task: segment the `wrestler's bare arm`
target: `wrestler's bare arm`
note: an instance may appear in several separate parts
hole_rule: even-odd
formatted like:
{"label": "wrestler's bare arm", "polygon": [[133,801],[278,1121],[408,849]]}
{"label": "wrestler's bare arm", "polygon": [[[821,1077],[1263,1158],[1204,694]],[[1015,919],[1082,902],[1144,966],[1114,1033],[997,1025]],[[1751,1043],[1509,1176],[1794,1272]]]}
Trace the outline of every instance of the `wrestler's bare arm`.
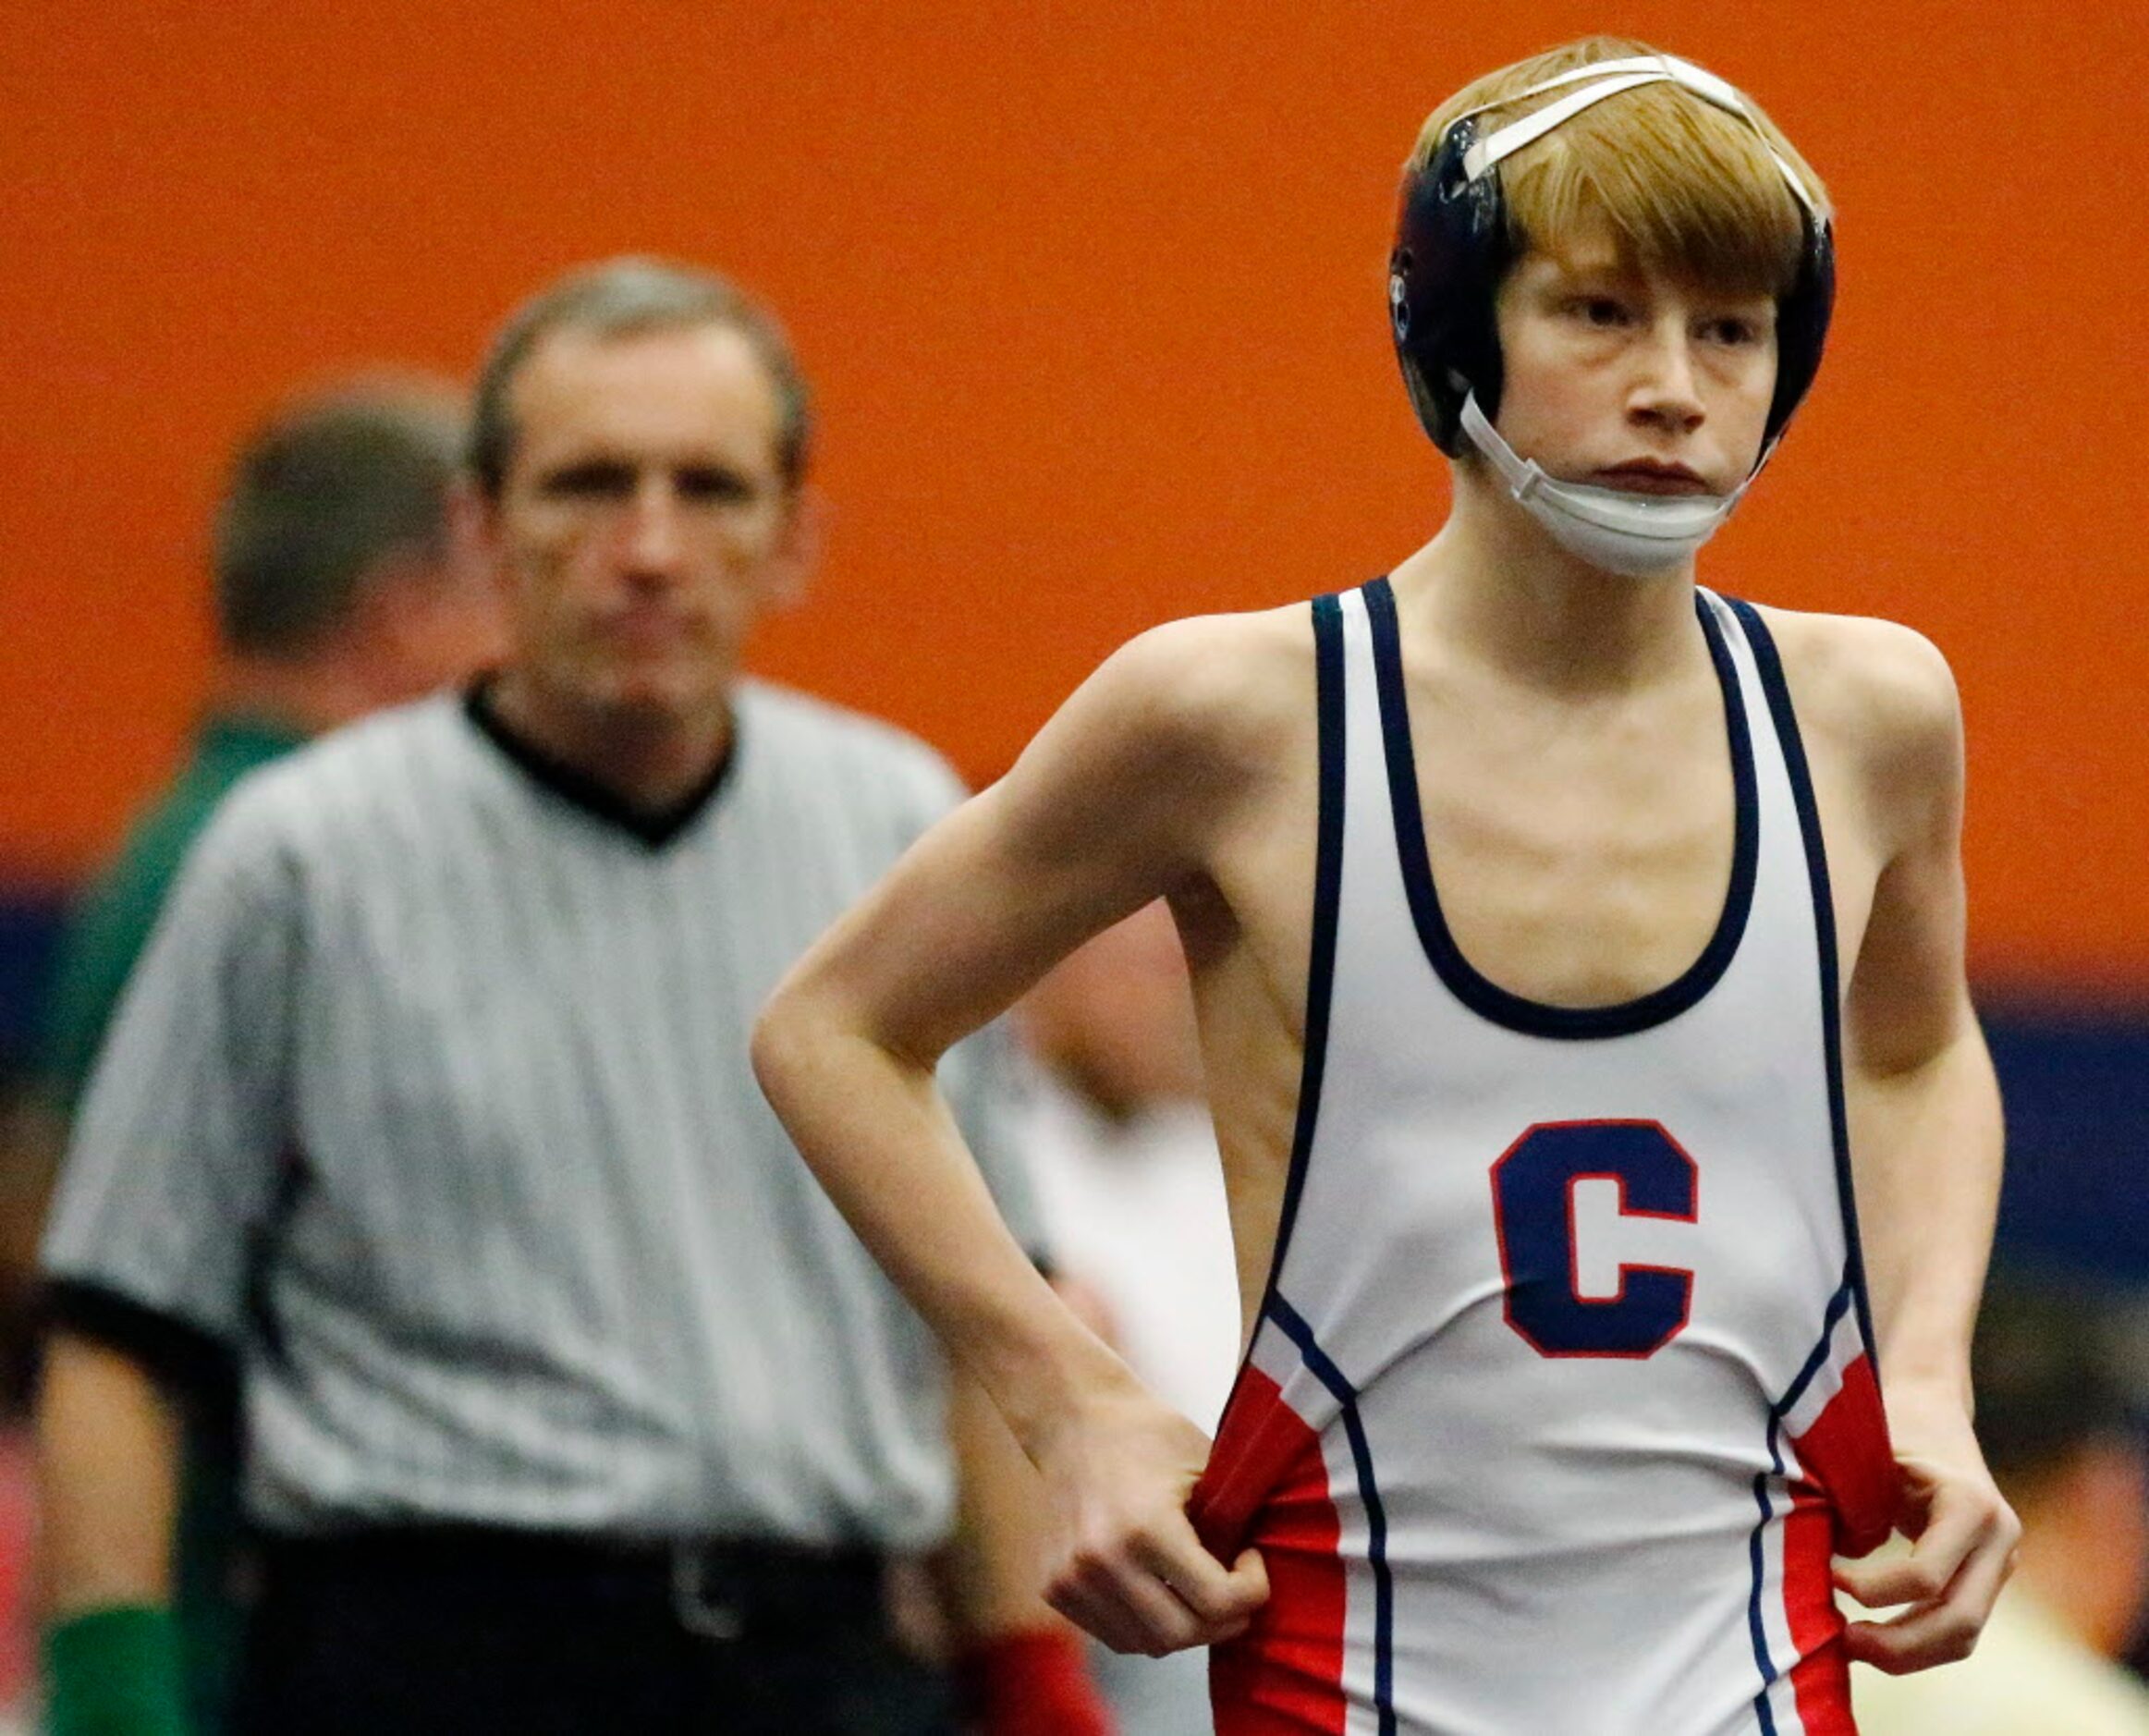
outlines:
{"label": "wrestler's bare arm", "polygon": [[1053,1605],[1119,1649],[1156,1653],[1235,1633],[1266,1594],[1259,1560],[1249,1554],[1228,1571],[1201,1549],[1182,1510],[1208,1451],[1202,1433],[1149,1397],[1116,1356],[1073,1317],[1030,1265],[999,1218],[932,1078],[934,1062],[951,1044],[994,1017],[1081,942],[1157,896],[1202,892],[1215,846],[1270,775],[1264,718],[1295,703],[1311,715],[1310,642],[1300,610],[1288,643],[1306,666],[1307,695],[1271,692],[1258,667],[1284,630],[1271,616],[1181,621],[1141,637],[1107,662],[1044,729],[1008,776],[938,825],[800,961],[772,1000],[756,1032],[752,1057],[764,1090],[817,1177],[881,1264],[994,1399],[1044,1477],[1057,1513]]}
{"label": "wrestler's bare arm", "polygon": [[1953,681],[1940,654],[1917,635],[1884,623],[1806,617],[1788,632],[1784,651],[1802,715],[1813,717],[1813,752],[1841,768],[1835,788],[1849,884],[1837,901],[1854,921],[1864,885],[1871,890],[1849,967],[1844,1021],[1845,1079],[1862,1240],[1888,1418],[1903,1481],[1899,1528],[1916,1540],[1908,1556],[1843,1566],[1843,1584],[1867,1607],[1910,1606],[1893,1619],[1851,1627],[1850,1654],[1893,1673],[1960,1658],[1970,1651],[2010,1568],[2019,1525],[1988,1474],[1971,1427],[1970,1343],[1993,1237],[2003,1144],[1995,1072],[1971,1004],[1964,966],[1965,895],[1960,847],[1963,798],[1962,727]]}

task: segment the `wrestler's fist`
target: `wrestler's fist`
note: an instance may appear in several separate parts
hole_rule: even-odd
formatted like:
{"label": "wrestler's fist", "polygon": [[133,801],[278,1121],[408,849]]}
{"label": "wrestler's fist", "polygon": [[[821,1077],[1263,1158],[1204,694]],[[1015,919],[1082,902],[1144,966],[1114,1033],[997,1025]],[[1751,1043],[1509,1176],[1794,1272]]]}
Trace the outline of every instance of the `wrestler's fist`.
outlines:
{"label": "wrestler's fist", "polygon": [[1115,1651],[1157,1656],[1186,1647],[1216,1644],[1239,1635],[1269,1595],[1265,1571],[1257,1551],[1245,1549],[1228,1570],[1207,1551],[1186,1515],[1186,1504],[1209,1454],[1210,1441],[1195,1425],[1129,1380],[1085,1398],[1038,1460],[1053,1509],[1055,1530],[1046,1601]]}

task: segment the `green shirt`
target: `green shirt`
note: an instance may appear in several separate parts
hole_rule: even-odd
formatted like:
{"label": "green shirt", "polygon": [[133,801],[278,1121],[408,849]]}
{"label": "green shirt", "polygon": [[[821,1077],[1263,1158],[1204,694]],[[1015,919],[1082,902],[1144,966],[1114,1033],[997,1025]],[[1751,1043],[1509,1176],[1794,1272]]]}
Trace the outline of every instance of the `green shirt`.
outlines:
{"label": "green shirt", "polygon": [[61,1112],[71,1115],[84,1089],[125,984],[152,934],[155,920],[189,847],[224,794],[245,774],[300,746],[306,738],[287,727],[255,718],[211,716],[198,729],[192,756],[160,800],[135,823],[116,859],[86,888],[70,912],[50,980],[39,1059],[40,1082]]}
{"label": "green shirt", "polygon": [[[82,1095],[128,977],[144,948],[189,850],[222,798],[245,774],[301,746],[306,737],[287,727],[259,718],[212,715],[197,730],[192,756],[162,797],[132,826],[117,856],[85,889],[70,912],[55,964],[39,1054],[39,1086],[55,1108],[71,1118]],[[189,1408],[175,1551],[175,1602],[190,1731],[214,1736],[225,1727],[244,1632],[244,1610],[231,1586],[235,1545],[241,1532],[237,1420],[226,1395],[202,1395]]]}

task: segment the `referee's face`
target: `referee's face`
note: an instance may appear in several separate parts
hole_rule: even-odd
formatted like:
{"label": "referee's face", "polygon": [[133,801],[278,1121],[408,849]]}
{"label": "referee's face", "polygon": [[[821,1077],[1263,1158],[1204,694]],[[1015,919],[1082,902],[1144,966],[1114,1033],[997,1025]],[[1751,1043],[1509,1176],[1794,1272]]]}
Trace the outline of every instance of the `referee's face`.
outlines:
{"label": "referee's face", "polygon": [[645,724],[690,723],[722,714],[746,632],[761,612],[797,594],[806,565],[797,500],[778,470],[779,404],[775,385],[747,339],[730,327],[705,325],[612,337],[564,329],[540,340],[510,388],[515,452],[489,519],[488,542],[507,592],[514,644],[511,669],[539,705]]}

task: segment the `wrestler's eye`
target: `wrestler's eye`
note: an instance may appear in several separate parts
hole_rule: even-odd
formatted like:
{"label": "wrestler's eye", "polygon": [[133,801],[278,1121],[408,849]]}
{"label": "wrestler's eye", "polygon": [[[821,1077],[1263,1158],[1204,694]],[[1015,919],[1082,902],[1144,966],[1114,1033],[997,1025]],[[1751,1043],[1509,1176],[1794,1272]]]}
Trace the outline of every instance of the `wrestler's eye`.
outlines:
{"label": "wrestler's eye", "polygon": [[1566,304],[1569,315],[1593,329],[1609,330],[1620,328],[1630,322],[1631,315],[1629,307],[1618,298],[1602,295],[1575,296]]}

